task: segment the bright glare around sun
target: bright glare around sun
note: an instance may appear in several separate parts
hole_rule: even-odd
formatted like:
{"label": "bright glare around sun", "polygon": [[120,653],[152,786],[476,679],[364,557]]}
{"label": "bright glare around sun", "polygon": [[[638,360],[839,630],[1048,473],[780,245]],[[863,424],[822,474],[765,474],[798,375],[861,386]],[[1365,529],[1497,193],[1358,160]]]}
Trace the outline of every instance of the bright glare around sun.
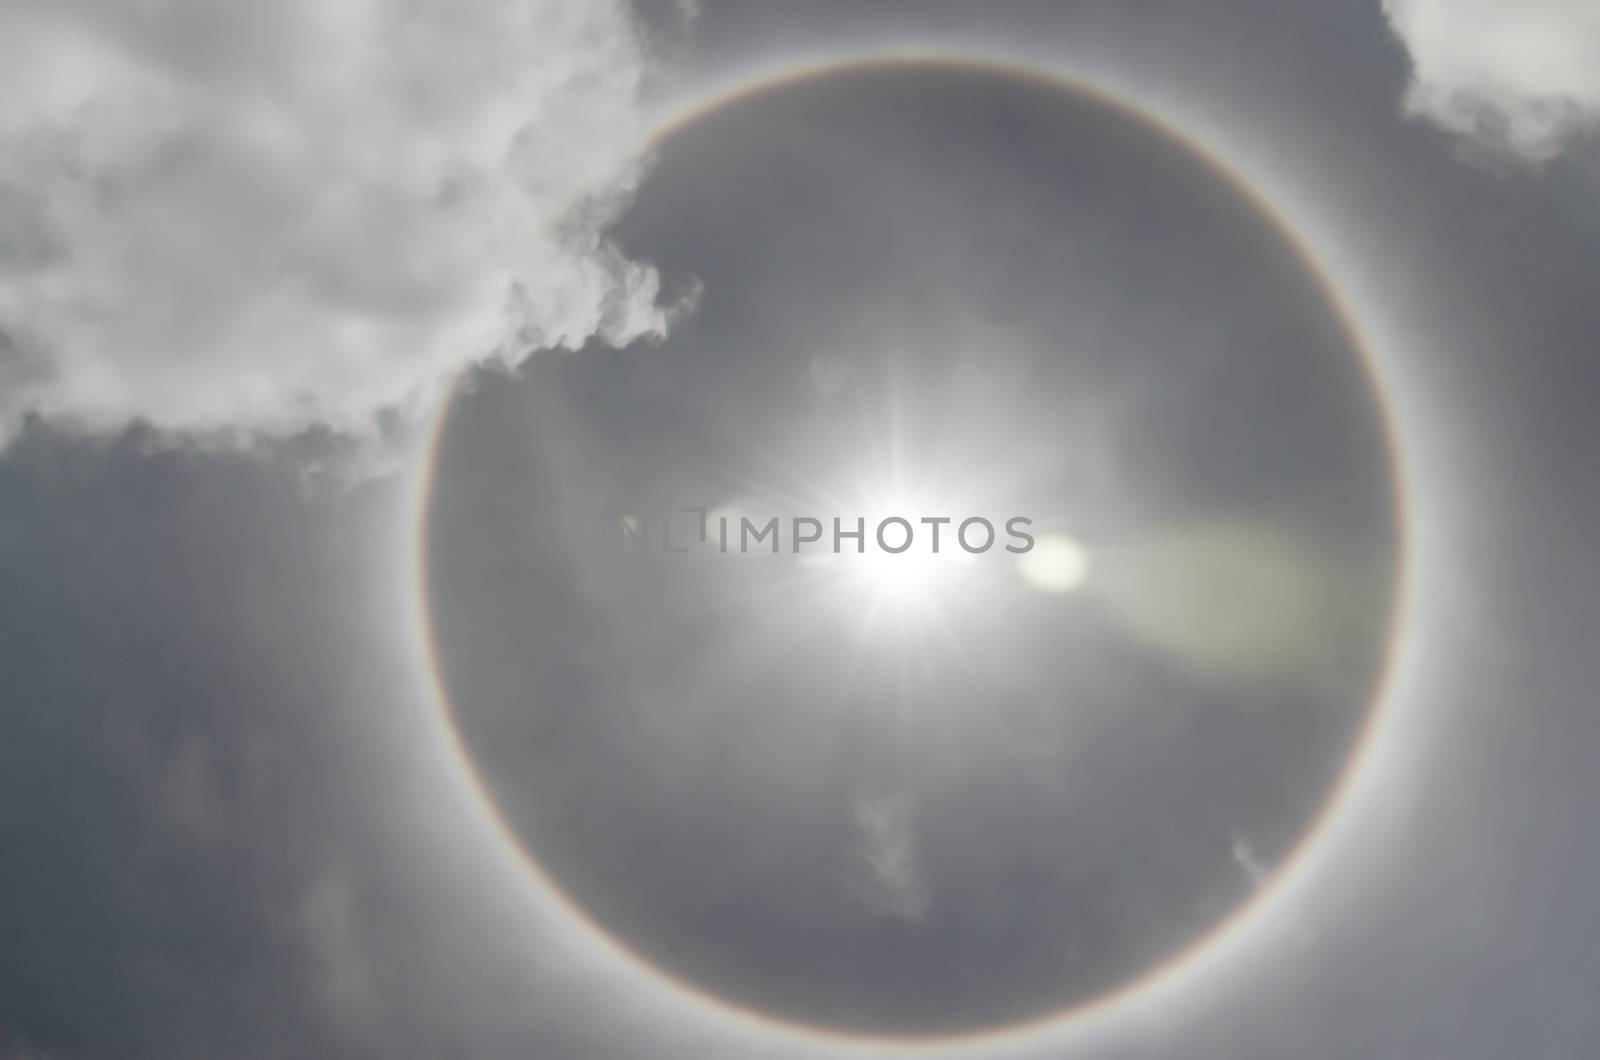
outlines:
{"label": "bright glare around sun", "polygon": [[925,540],[897,553],[885,552],[869,542],[863,552],[848,551],[811,557],[807,564],[825,575],[840,593],[840,600],[853,609],[906,618],[929,615],[947,603],[955,591],[969,592],[976,566],[975,557],[942,542],[937,554]]}
{"label": "bright glare around sun", "polygon": [[971,568],[973,557],[958,549],[943,549],[936,554],[929,545],[915,543],[906,551],[895,555],[870,549],[865,555],[843,557],[860,568],[851,573],[871,592],[879,604],[897,608],[913,608],[931,606],[938,596]]}
{"label": "bright glare around sun", "polygon": [[[866,616],[894,620],[894,627],[905,630],[925,628],[925,620],[937,622],[938,614],[981,592],[980,581],[988,564],[978,561],[998,557],[975,555],[963,548],[957,530],[969,506],[891,491],[862,491],[863,501],[851,507],[862,514],[866,533],[859,550],[850,542],[834,554],[816,556],[812,564],[831,581],[842,604]],[[1005,543],[1002,526],[988,548],[999,553]],[[937,526],[929,525],[924,517],[941,517]]]}

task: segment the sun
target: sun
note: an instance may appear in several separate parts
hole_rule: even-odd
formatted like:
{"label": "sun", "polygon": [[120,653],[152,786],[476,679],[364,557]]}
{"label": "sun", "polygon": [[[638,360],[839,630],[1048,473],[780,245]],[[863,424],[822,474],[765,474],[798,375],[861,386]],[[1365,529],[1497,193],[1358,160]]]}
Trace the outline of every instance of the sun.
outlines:
{"label": "sun", "polygon": [[863,554],[842,556],[844,560],[855,565],[850,577],[878,606],[900,611],[915,611],[937,606],[941,599],[970,581],[975,557],[958,549],[945,548],[935,553],[930,541],[913,539],[904,551],[893,553],[871,548]]}

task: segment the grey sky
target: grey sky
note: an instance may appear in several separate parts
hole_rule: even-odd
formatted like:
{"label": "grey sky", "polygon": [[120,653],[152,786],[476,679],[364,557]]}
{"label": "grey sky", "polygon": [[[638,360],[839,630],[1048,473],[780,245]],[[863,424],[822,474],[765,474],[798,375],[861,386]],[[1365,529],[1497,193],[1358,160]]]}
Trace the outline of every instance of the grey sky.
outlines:
{"label": "grey sky", "polygon": [[[76,1058],[830,1056],[831,1048],[723,1022],[608,954],[524,878],[446,755],[409,615],[409,524],[420,423],[402,413],[381,418],[403,470],[347,483],[355,442],[305,423],[293,371],[264,414],[231,425],[292,424],[291,438],[202,447],[141,427],[85,433],[66,419],[22,420],[0,470],[0,1055]],[[1427,499],[1420,516],[1425,621],[1386,742],[1349,814],[1265,919],[1201,974],[1093,1024],[994,1048],[995,1055],[1126,1058],[1589,1057],[1600,1051],[1600,922],[1590,913],[1600,862],[1586,808],[1600,795],[1595,541],[1600,247],[1600,167],[1579,133],[1535,164],[1506,151],[1550,134],[1470,140],[1407,111],[1411,58],[1377,3],[1268,2],[698,2],[694,19],[664,0],[640,5],[647,91],[665,92],[765,58],[906,39],[1020,48],[1120,74],[1222,127],[1293,201],[1397,369],[1408,455]],[[702,309],[661,346],[537,360],[517,382],[488,373],[479,403],[541,402],[556,471],[582,483],[668,486],[667,471],[716,480],[683,411],[719,395],[695,424],[732,430],[783,408],[776,385],[754,368],[730,382],[705,328],[741,336],[717,301],[733,285],[756,322],[802,338],[817,309],[868,303],[848,280],[907,274],[890,253],[831,278],[813,269],[791,299],[771,272],[784,238],[802,237],[820,166],[759,187],[702,188],[699,209],[721,206],[764,236],[745,262],[706,260]],[[854,898],[937,928],[939,852],[904,845],[918,818],[901,789],[840,788],[843,860],[864,867]],[[1244,446],[1277,433],[1278,486],[1344,465],[1348,448],[1310,445],[1302,418],[1327,388],[1288,377],[1235,397]],[[669,182],[694,177],[667,158],[616,235],[624,249],[662,268],[668,301],[685,288],[695,229]],[[1519,81],[1437,57],[1478,52],[1463,35],[1411,40],[1435,89],[1474,84],[1471,113],[1517,113]],[[101,424],[139,413],[175,424],[229,424],[183,405],[184,369],[171,369],[171,394],[125,390]],[[6,416],[25,385],[51,370],[14,342],[0,350]],[[1217,832],[1218,863],[1243,881],[1275,848],[1244,829],[1249,858],[1226,827]],[[358,356],[346,411],[359,420],[395,396]],[[1000,312],[1038,311],[1024,329],[1061,329],[1003,270],[990,278]],[[974,262],[1036,255],[1041,234],[1022,219]],[[727,803],[686,830],[734,835],[764,808]],[[567,287],[572,336],[600,330],[593,287]],[[1187,468],[1170,487],[1230,498],[1258,483],[1199,479]],[[780,882],[810,838],[776,839],[762,858]],[[1183,449],[1182,407],[1148,415],[1152,437]],[[484,483],[520,462],[494,459],[496,419],[484,418]],[[1085,272],[1088,305],[1121,306],[1119,285]],[[1563,91],[1583,107],[1587,84],[1553,73],[1530,91]],[[930,251],[908,271],[937,290],[946,260]],[[229,377],[209,360],[195,392],[227,395]],[[139,278],[135,295],[178,294],[166,274]],[[1253,285],[1252,273],[1220,268],[1207,282]],[[617,163],[600,143],[585,163],[611,176]],[[6,297],[28,302],[14,270],[0,275]],[[679,849],[686,880],[707,857]],[[1250,359],[1225,332],[1217,355]],[[1227,759],[1229,742],[1186,741]],[[1010,172],[994,154],[962,163]],[[739,241],[706,228],[711,249]]]}

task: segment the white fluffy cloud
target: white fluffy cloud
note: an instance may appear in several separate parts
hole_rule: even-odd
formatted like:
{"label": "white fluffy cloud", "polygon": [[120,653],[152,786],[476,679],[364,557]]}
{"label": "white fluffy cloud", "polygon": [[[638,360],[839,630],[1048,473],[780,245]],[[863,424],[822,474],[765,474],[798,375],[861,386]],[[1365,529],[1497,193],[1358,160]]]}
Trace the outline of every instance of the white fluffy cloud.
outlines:
{"label": "white fluffy cloud", "polygon": [[0,445],[29,410],[103,427],[140,417],[170,429],[290,431],[319,422],[360,431],[378,409],[417,400],[472,361],[578,344],[594,336],[617,342],[663,328],[654,271],[623,259],[599,234],[636,177],[646,135],[635,101],[644,61],[623,0],[210,0],[6,0],[0,24]]}
{"label": "white fluffy cloud", "polygon": [[1409,109],[1451,129],[1541,160],[1558,154],[1576,137],[1600,125],[1600,3],[1595,0],[1384,0],[1384,7],[1397,34],[1409,48],[1414,62],[1414,77],[1408,100]]}

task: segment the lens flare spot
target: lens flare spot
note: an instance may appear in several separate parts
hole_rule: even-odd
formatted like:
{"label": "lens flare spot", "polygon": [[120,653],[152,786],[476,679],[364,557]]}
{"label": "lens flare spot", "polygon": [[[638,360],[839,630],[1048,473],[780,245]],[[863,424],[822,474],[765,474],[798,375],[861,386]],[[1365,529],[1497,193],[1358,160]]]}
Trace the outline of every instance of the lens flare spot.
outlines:
{"label": "lens flare spot", "polygon": [[1069,593],[1081,588],[1089,574],[1089,556],[1087,551],[1076,539],[1060,534],[1040,535],[1032,549],[1018,557],[1018,569],[1023,579],[1031,586],[1040,591],[1054,593]]}

